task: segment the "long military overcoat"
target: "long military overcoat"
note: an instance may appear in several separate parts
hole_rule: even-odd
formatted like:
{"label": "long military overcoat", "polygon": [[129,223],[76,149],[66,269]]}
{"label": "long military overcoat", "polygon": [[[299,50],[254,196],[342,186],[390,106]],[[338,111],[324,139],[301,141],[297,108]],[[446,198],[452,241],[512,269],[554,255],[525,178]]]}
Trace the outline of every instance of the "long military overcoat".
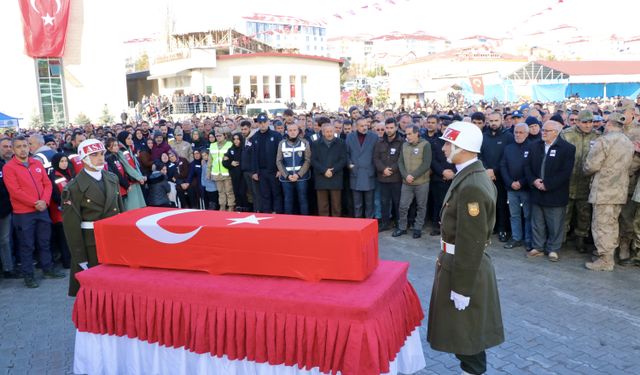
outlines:
{"label": "long military overcoat", "polygon": [[[504,335],[500,304],[494,269],[490,257],[484,252],[490,240],[495,221],[495,212],[497,192],[480,161],[476,161],[459,172],[455,177],[445,197],[442,212],[442,241],[455,245],[455,254],[440,253],[436,263],[436,269],[430,303],[427,340],[434,350],[465,355],[474,355],[490,347],[498,345],[504,341]],[[470,297],[470,305],[464,310],[458,311],[450,298],[452,290],[461,295]]]}
{"label": "long military overcoat", "polygon": [[[93,229],[81,229],[81,222],[92,222],[113,216],[124,211],[123,202],[119,192],[118,179],[112,172],[102,171],[102,181],[98,182],[83,170],[64,187],[62,195],[63,219],[63,225],[71,256],[71,262],[69,292],[69,296],[75,296],[80,288],[74,274],[81,271],[80,263],[87,262],[89,267],[98,265],[95,240]],[[104,182],[104,191],[97,184]]]}

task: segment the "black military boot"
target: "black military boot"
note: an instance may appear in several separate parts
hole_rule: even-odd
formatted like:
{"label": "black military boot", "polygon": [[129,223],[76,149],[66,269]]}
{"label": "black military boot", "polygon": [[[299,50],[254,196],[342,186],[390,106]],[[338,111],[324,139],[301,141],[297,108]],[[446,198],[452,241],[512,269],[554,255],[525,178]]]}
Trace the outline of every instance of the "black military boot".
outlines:
{"label": "black military boot", "polygon": [[575,249],[580,253],[586,253],[585,239],[584,237],[576,236],[575,239]]}

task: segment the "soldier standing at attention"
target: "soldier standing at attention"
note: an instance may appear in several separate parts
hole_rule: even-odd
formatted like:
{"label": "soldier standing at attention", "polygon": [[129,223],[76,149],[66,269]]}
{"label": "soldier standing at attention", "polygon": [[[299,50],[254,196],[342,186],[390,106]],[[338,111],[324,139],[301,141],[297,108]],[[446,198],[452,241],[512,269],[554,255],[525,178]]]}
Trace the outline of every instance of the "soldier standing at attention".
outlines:
{"label": "soldier standing at attention", "polygon": [[78,154],[83,163],[83,169],[64,188],[61,199],[63,208],[63,225],[71,255],[71,269],[69,291],[69,296],[75,296],[79,288],[79,284],[75,277],[76,273],[98,264],[93,227],[94,221],[110,217],[124,211],[122,199],[119,193],[118,179],[113,173],[103,170],[105,147],[99,140],[91,139],[82,142],[78,148]]}
{"label": "soldier standing at attention", "polygon": [[442,250],[437,259],[429,311],[427,340],[434,350],[456,354],[464,374],[480,375],[486,372],[486,356],[485,349],[501,344],[504,340],[500,303],[494,269],[491,260],[485,251],[489,244],[495,221],[497,190],[477,156],[480,151],[483,137],[478,127],[467,122],[455,122],[448,127],[441,138],[445,141],[443,149],[448,161],[456,165],[457,172],[445,197],[442,212],[441,242]]}
{"label": "soldier standing at attention", "polygon": [[593,204],[593,210],[592,231],[598,255],[594,261],[585,263],[586,268],[595,271],[614,271],[614,252],[619,243],[619,225],[618,220],[622,207],[627,201],[627,192],[629,184],[629,176],[628,172],[631,165],[634,153],[634,145],[623,133],[624,115],[619,113],[612,113],[605,126],[605,134],[597,140],[589,152],[584,164],[584,174],[593,176],[589,198],[589,203]]}
{"label": "soldier standing at attention", "polygon": [[592,208],[588,201],[590,185],[590,177],[584,174],[583,169],[583,165],[591,147],[598,136],[593,129],[593,115],[591,111],[587,110],[583,110],[578,113],[577,123],[573,126],[562,131],[560,135],[563,139],[575,146],[575,160],[573,170],[571,175],[569,191],[569,200],[567,206],[564,227],[565,240],[569,231],[571,222],[575,211],[575,226],[574,230],[575,240],[575,247],[577,251],[582,253],[586,252],[585,242],[585,238],[587,238],[591,221],[591,212]]}

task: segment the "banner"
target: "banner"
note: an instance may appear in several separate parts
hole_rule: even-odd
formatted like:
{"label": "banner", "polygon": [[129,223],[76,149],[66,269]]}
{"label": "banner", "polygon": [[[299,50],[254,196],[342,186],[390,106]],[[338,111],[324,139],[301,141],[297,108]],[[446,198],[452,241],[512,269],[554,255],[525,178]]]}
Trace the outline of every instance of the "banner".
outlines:
{"label": "banner", "polygon": [[23,30],[27,55],[31,57],[62,57],[64,52],[69,13],[69,4],[70,0],[19,0],[20,7],[22,12]]}
{"label": "banner", "polygon": [[480,76],[474,76],[469,78],[470,80],[472,90],[474,94],[484,95],[484,87],[483,78]]}

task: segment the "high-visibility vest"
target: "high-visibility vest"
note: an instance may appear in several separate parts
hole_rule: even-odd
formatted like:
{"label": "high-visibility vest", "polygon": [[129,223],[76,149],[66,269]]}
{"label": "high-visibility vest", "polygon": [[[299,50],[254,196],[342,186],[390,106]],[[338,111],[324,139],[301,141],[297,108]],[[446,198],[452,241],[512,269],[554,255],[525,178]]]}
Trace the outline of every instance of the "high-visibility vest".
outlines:
{"label": "high-visibility vest", "polygon": [[210,146],[210,156],[211,172],[212,176],[219,176],[217,175],[225,176],[229,176],[229,170],[223,166],[222,162],[225,154],[231,148],[232,144],[229,140],[221,147],[219,147],[217,142],[212,143]]}
{"label": "high-visibility vest", "polygon": [[[297,143],[291,146],[285,139],[281,143],[282,161],[288,176],[281,176],[280,181],[289,181],[285,178],[290,175],[297,174],[305,163],[305,153],[307,144],[300,139],[298,139]],[[309,172],[308,171],[303,175],[299,179],[304,180],[308,179]]]}

